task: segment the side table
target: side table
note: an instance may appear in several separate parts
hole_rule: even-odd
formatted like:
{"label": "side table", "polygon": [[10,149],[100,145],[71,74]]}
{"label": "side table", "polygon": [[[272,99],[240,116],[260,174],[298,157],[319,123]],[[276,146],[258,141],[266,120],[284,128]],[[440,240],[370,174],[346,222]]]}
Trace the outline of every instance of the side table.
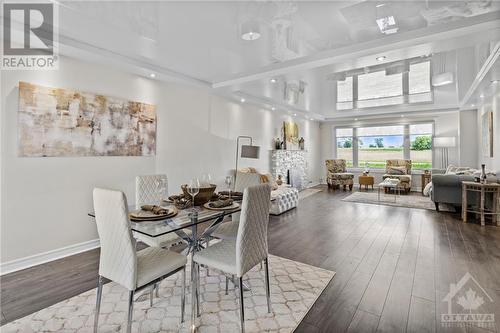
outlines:
{"label": "side table", "polygon": [[[494,183],[480,183],[468,181],[462,181],[462,219],[465,224],[467,221],[467,212],[471,212],[473,213],[480,214],[480,221],[482,226],[486,225],[485,224],[485,215],[492,215],[492,222],[498,226],[500,226],[500,221],[498,217],[500,214],[500,210],[498,206],[498,201],[500,197],[500,184]],[[479,194],[479,210],[468,209],[468,205],[467,192],[474,192]],[[492,197],[492,207],[490,211],[485,210],[485,200],[486,194],[488,194],[491,193]]]}
{"label": "side table", "polygon": [[431,174],[429,173],[424,173],[422,174],[421,175],[421,193],[423,194],[425,186],[429,183],[431,182]]}
{"label": "side table", "polygon": [[361,175],[358,177],[359,189],[360,191],[363,184],[365,188],[365,190],[368,190],[368,186],[372,186],[371,187],[373,191],[374,181],[374,177],[372,176],[366,175]]}

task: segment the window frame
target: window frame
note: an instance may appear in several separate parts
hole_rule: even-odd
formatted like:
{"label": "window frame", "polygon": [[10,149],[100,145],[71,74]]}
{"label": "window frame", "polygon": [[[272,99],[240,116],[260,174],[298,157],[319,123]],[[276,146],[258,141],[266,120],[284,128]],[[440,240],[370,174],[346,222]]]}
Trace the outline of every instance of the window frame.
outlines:
{"label": "window frame", "polygon": [[[334,150],[332,155],[336,158],[338,158],[337,149],[337,138],[336,134],[338,129],[353,129],[353,134],[352,138],[353,146],[352,155],[353,166],[348,169],[360,170],[365,167],[359,165],[359,153],[358,140],[359,138],[357,129],[360,128],[375,127],[398,126],[404,126],[403,143],[403,159],[410,159],[411,149],[411,138],[410,127],[411,125],[426,124],[432,124],[432,132],[431,137],[433,143],[435,135],[435,121],[431,120],[423,121],[407,122],[403,123],[399,122],[389,122],[381,124],[362,124],[354,126],[344,125],[332,126],[333,139],[332,141]],[[433,167],[435,164],[435,150],[433,145],[431,151],[432,158],[431,163]],[[415,169],[412,164],[412,172],[426,170],[424,169]],[[373,168],[373,170],[380,170],[385,172],[385,168]]]}

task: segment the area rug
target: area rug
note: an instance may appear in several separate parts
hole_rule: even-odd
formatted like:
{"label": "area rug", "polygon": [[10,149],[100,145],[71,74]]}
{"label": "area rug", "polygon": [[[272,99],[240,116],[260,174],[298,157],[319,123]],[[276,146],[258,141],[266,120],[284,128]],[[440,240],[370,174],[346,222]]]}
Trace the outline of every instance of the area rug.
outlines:
{"label": "area rug", "polygon": [[[377,204],[401,207],[414,208],[433,210],[435,211],[435,203],[428,197],[419,195],[405,194],[397,195],[396,202],[394,202],[394,198],[395,194],[386,194],[382,192],[380,194],[380,201],[379,203],[377,190],[372,192],[356,192],[341,200],[345,201],[372,204]],[[440,211],[454,211],[453,207],[446,205],[440,205]]]}
{"label": "area rug", "polygon": [[310,196],[323,191],[322,189],[308,188],[299,192],[299,200],[302,200]]}
{"label": "area rug", "polygon": [[[251,290],[244,293],[245,317],[245,332],[293,332],[305,315],[336,273],[298,262],[270,255],[270,273],[271,297],[273,313],[268,314],[265,292],[264,271],[258,266],[246,274],[244,280]],[[96,290],[91,290],[0,327],[1,333],[14,332],[92,332],[96,297]],[[188,332],[190,327],[191,299],[190,293],[186,292],[186,322],[180,325],[181,273],[164,280],[160,287],[160,298],[155,298],[152,308],[147,297],[139,297],[145,301],[134,302],[134,310],[132,331],[144,333],[153,332]],[[225,277],[211,268],[210,275],[206,277],[206,269],[201,269],[200,291],[201,316],[196,320],[200,332],[239,332],[239,317],[237,296],[231,282],[229,293],[225,296]],[[99,323],[99,332],[125,332],[128,292],[118,284],[109,283],[104,286]]]}

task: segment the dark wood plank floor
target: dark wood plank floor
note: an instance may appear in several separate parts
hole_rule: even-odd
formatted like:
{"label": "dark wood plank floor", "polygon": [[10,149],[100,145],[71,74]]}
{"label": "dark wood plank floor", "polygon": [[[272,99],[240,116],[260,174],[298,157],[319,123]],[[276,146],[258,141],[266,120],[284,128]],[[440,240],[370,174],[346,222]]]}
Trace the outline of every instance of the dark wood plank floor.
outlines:
{"label": "dark wood plank floor", "polygon": [[[459,215],[425,210],[354,203],[340,200],[349,192],[330,191],[323,187],[324,191],[302,200],[299,208],[276,217],[271,217],[269,232],[270,253],[309,264],[336,271],[336,275],[298,327],[297,332],[474,332],[500,331],[500,228],[491,226],[481,227],[476,224],[464,224],[460,222]],[[0,277],[2,325],[3,324],[95,287],[97,281],[98,249]],[[466,272],[470,272],[494,300],[496,305],[490,309],[497,319],[497,326],[491,329],[465,328],[442,328],[439,316],[446,311],[446,304],[441,301],[449,291],[450,283],[456,283]]]}

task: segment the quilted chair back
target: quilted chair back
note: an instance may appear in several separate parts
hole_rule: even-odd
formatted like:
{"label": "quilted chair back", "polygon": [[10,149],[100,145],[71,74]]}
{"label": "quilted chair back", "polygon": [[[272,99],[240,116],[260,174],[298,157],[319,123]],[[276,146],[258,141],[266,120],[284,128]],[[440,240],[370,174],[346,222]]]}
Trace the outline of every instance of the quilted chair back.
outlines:
{"label": "quilted chair back", "polygon": [[266,183],[248,187],[244,191],[240,221],[236,241],[236,260],[237,276],[241,277],[252,268],[268,257],[268,241],[267,237],[268,231],[270,200],[271,187]]}
{"label": "quilted chair back", "polygon": [[326,160],[326,166],[329,173],[345,173],[347,169],[346,168],[346,160],[344,159],[333,159],[331,160]]}
{"label": "quilted chair back", "polygon": [[136,206],[141,206],[145,204],[156,204],[162,199],[160,193],[158,193],[157,186],[159,181],[164,181],[166,185],[166,194],[168,194],[168,187],[167,176],[163,174],[157,175],[145,175],[136,177]]}
{"label": "quilted chair back", "polygon": [[391,160],[386,160],[386,173],[390,173],[390,168],[394,167],[399,168],[404,168],[405,172],[405,174],[411,174],[411,160],[405,159],[393,159]]}
{"label": "quilted chair back", "polygon": [[93,197],[95,216],[100,242],[101,251],[100,252],[99,275],[118,283],[130,290],[136,289],[136,268],[137,260],[135,246],[135,241],[132,236],[128,215],[127,201],[124,193],[120,191],[96,188],[93,191]]}
{"label": "quilted chair back", "polygon": [[248,187],[250,186],[259,185],[261,182],[261,175],[258,173],[252,173],[242,172],[238,171],[236,177],[234,188],[235,191],[242,192]]}

